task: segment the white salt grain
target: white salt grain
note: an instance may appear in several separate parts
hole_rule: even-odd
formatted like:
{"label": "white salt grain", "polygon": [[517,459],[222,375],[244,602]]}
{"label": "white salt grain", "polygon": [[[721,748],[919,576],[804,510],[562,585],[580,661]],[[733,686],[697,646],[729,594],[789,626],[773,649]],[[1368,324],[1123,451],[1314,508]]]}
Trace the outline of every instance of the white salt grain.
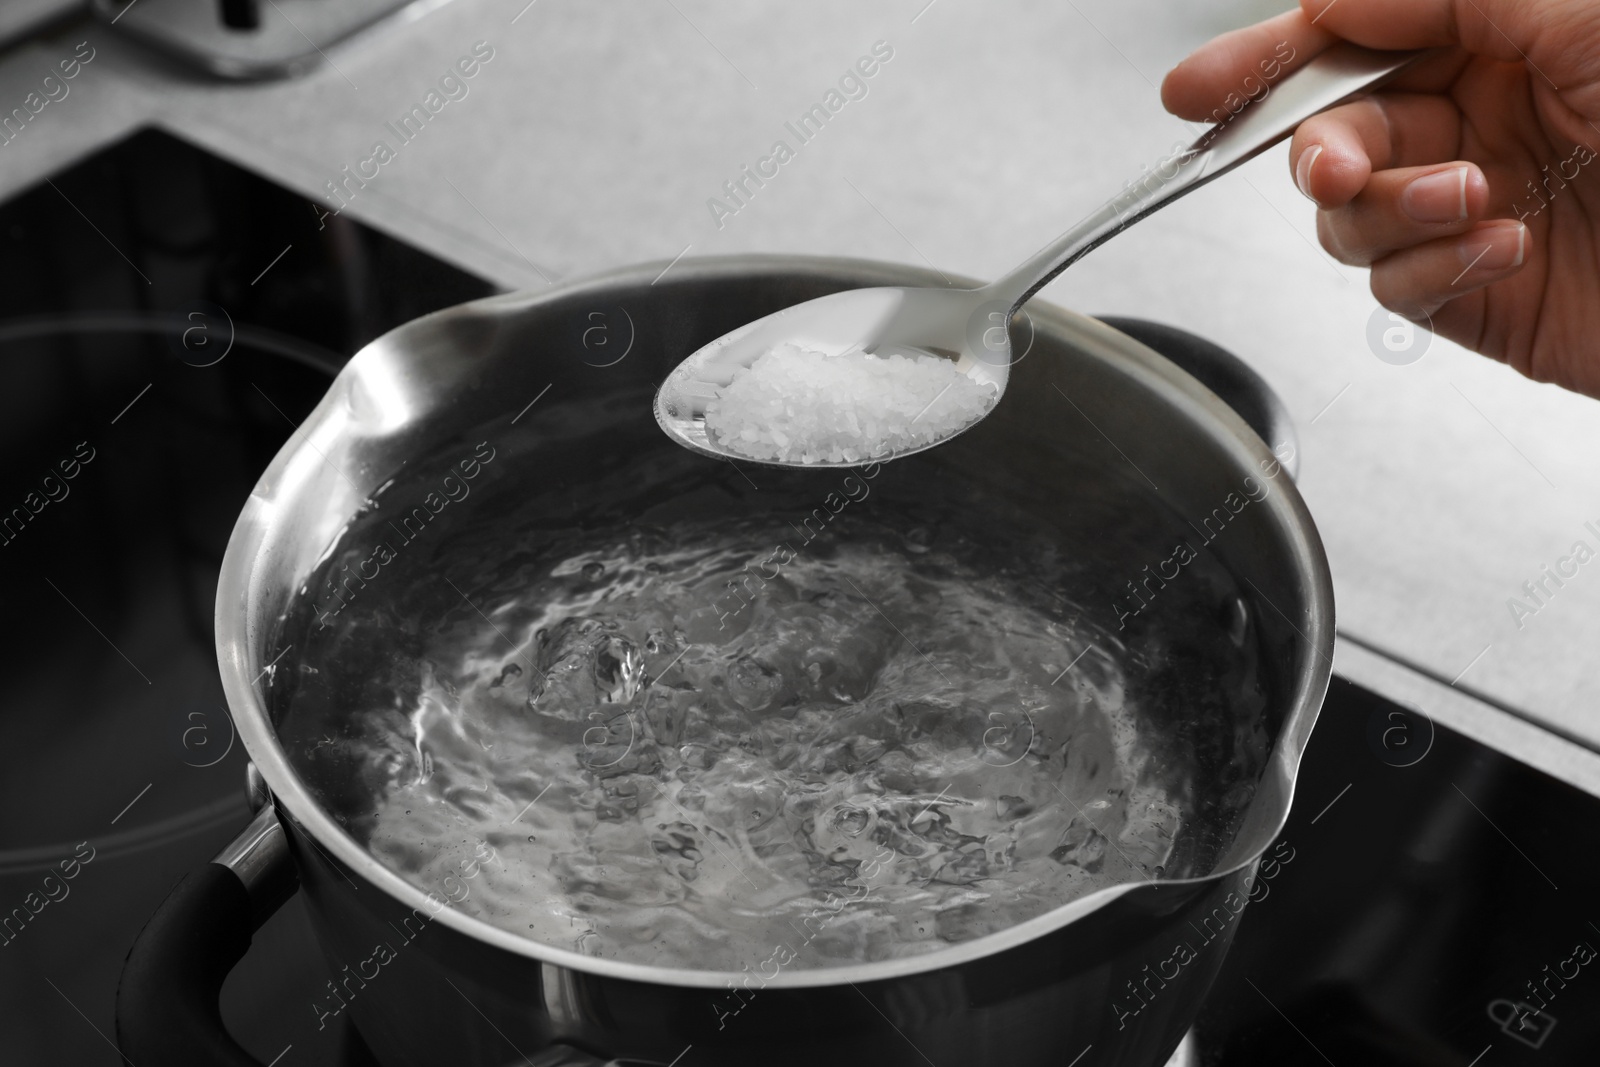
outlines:
{"label": "white salt grain", "polygon": [[754,459],[792,463],[849,463],[874,459],[933,443],[964,428],[983,415],[994,402],[994,391],[959,372],[951,360],[928,355],[882,357],[858,352],[830,356],[785,343],[761,355],[749,368],[741,369],[706,407],[706,431],[722,446]]}

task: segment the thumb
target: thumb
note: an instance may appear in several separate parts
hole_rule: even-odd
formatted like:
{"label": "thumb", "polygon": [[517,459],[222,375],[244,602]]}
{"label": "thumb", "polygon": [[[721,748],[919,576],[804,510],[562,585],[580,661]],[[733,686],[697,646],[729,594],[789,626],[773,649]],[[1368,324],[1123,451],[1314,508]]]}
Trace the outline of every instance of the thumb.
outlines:
{"label": "thumb", "polygon": [[1560,89],[1595,82],[1592,58],[1600,49],[1600,5],[1590,0],[1301,0],[1302,11],[1315,25],[1361,45],[1378,49],[1405,49],[1456,45],[1475,55],[1511,62],[1526,63]]}

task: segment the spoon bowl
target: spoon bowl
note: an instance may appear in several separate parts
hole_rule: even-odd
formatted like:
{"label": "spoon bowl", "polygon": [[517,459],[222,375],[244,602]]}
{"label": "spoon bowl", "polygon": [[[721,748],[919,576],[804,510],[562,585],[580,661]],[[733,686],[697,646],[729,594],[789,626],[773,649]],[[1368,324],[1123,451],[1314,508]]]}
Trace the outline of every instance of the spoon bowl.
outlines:
{"label": "spoon bowl", "polygon": [[[959,372],[993,392],[990,410],[1005,391],[1013,355],[1007,328],[1010,308],[993,300],[988,287],[975,290],[946,290],[910,287],[880,287],[841,292],[807,301],[742,326],[692,353],[672,371],[656,393],[654,408],[659,426],[683,446],[708,455],[770,465],[824,468],[857,466],[859,461],[821,461],[799,464],[754,459],[713,440],[705,422],[706,407],[740,370],[748,368],[764,353],[785,342],[830,357],[860,351],[874,355],[926,355],[952,360]],[[920,445],[870,457],[876,462],[910,455],[950,439],[953,433]]]}
{"label": "spoon bowl", "polygon": [[[670,437],[692,450],[718,458],[780,466],[843,467],[898,458],[928,449],[965,431],[995,408],[1005,390],[1013,357],[1009,333],[1011,319],[1024,302],[1060,272],[1111,237],[1174,200],[1228,172],[1288,137],[1302,121],[1383,85],[1429,52],[1378,52],[1343,42],[1322,52],[1187,147],[1180,146],[1062,236],[997,281],[973,290],[883,287],[848,291],[808,301],[742,326],[692,353],[671,372],[656,394],[654,409],[658,424]],[[957,370],[993,393],[989,405],[971,421],[916,446],[867,453],[861,460],[805,462],[755,458],[714,438],[706,423],[707,407],[735,377],[771,349],[787,344],[828,357],[860,352],[870,355],[926,355],[953,360]]]}

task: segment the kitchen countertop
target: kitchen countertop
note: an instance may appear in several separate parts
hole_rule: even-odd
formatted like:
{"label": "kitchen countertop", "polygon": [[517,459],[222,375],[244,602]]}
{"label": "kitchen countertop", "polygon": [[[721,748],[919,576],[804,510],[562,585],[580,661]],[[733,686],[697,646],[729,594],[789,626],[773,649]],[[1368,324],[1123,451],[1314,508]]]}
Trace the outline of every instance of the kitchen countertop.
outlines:
{"label": "kitchen countertop", "polygon": [[[911,0],[867,6],[836,0],[760,11],[732,0],[617,0],[602,7],[558,0],[458,0],[330,50],[330,65],[292,82],[231,86],[197,78],[88,21],[0,55],[0,112],[8,113],[84,39],[96,50],[63,99],[50,102],[0,154],[0,196],[7,196],[142,125],[156,124],[313,197],[385,142],[396,150],[344,210],[510,288],[532,288],[639,261],[748,252],[836,254],[934,265],[949,272],[990,278],[1013,265],[1194,131],[1161,111],[1155,88],[1165,70],[1211,34],[1278,11],[1284,4],[1223,0],[1198,7],[1157,0]],[[1160,319],[1212,338],[1253,364],[1281,394],[1300,427],[1303,489],[1332,557],[1343,637],[1600,752],[1595,679],[1600,643],[1600,563],[1583,567],[1519,625],[1507,603],[1581,540],[1600,548],[1600,404],[1524,378],[1438,339],[1421,361],[1399,367],[1376,359],[1366,340],[1374,303],[1362,271],[1336,264],[1315,246],[1313,211],[1291,186],[1282,146],[1121,236],[1046,288],[1041,298],[1084,311]],[[719,227],[706,201],[791,133],[785,130],[880,40],[894,52],[852,100]],[[493,55],[408,144],[390,128],[480,41]],[[89,225],[62,240],[103,241]]]}

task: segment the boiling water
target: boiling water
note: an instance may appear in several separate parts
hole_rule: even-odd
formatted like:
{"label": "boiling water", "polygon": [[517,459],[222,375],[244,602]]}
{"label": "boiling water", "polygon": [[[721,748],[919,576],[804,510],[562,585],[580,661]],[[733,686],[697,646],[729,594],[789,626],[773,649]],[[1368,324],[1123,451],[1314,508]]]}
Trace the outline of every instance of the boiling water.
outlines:
{"label": "boiling water", "polygon": [[[824,529],[795,507],[724,507],[717,522],[678,516],[719,512],[679,506],[642,522],[601,515],[553,518],[551,497],[519,503],[507,495],[445,529],[397,544],[398,528],[360,520],[344,535],[284,636],[295,652],[273,671],[285,748],[319,798],[382,863],[461,910],[545,944],[641,963],[736,970],[786,947],[786,966],[812,967],[917,954],[997,931],[1108,885],[1198,871],[1227,835],[1265,753],[1250,644],[1223,626],[1196,646],[1148,628],[1133,648],[1062,591],[1086,565],[1057,552],[1031,557],[982,550],[956,507],[846,493]],[[1225,615],[1231,578],[1203,559],[1171,605]],[[1179,702],[1210,706],[1225,759],[1209,767],[1171,712]],[[347,577],[381,542],[393,555],[367,583]],[[1196,662],[1187,693],[1163,680],[1187,655]],[[721,467],[680,487],[688,498],[731,473]]]}

